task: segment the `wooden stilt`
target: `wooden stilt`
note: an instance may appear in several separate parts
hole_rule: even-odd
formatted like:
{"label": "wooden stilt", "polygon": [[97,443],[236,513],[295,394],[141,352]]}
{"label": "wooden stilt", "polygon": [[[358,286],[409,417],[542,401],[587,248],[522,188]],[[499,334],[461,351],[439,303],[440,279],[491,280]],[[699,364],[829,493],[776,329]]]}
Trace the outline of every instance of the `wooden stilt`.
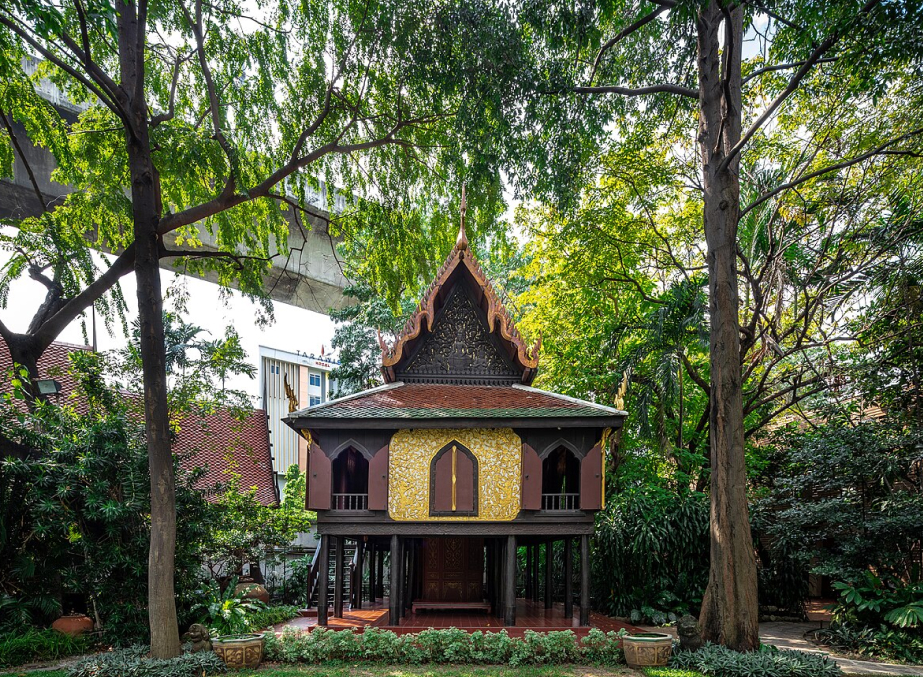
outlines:
{"label": "wooden stilt", "polygon": [[416,554],[415,541],[411,540],[408,544],[408,556],[407,593],[404,600],[404,610],[412,608],[416,593]]}
{"label": "wooden stilt", "polygon": [[401,565],[400,540],[397,535],[392,535],[391,539],[390,554],[390,588],[389,607],[390,619],[389,621],[391,625],[399,625],[400,617],[400,599]]}
{"label": "wooden stilt", "polygon": [[504,554],[505,542],[497,538],[494,542],[495,551],[496,555],[494,559],[493,576],[494,576],[497,601],[495,608],[495,615],[498,619],[502,619],[504,615],[505,598],[503,585],[502,566],[504,559]]}
{"label": "wooden stilt", "polygon": [[328,602],[329,574],[329,536],[324,535],[321,538],[319,546],[321,550],[319,557],[319,570],[318,574],[320,578],[318,582],[318,625],[324,627],[328,626]]}
{"label": "wooden stilt", "polygon": [[544,589],[544,609],[551,609],[553,605],[553,542],[550,541],[545,543],[545,556]]}
{"label": "wooden stilt", "polygon": [[363,575],[363,571],[365,555],[365,544],[361,538],[357,538],[357,547],[356,568],[354,581],[355,587],[351,589],[351,595],[353,599],[353,608],[362,609]]}
{"label": "wooden stilt", "polygon": [[580,604],[580,626],[589,626],[590,606],[589,592],[590,584],[590,564],[589,535],[585,534],[581,536],[581,581]]}
{"label": "wooden stilt", "polygon": [[345,537],[339,536],[333,538],[336,546],[335,562],[334,598],[333,602],[334,610],[333,614],[335,618],[343,618],[343,613],[344,601],[343,597],[344,589],[344,583]]}
{"label": "wooden stilt", "polygon": [[377,583],[375,576],[377,567],[376,566],[377,550],[374,542],[369,542],[368,565],[368,578],[369,582],[368,593],[368,600],[371,605],[375,604],[377,592]]}
{"label": "wooden stilt", "polygon": [[566,537],[564,542],[564,614],[566,618],[573,618],[573,566],[572,537]]}
{"label": "wooden stilt", "polygon": [[382,547],[378,552],[377,573],[376,577],[378,588],[376,598],[384,598],[384,561],[385,551]]}
{"label": "wooden stilt", "polygon": [[526,559],[525,582],[525,588],[524,595],[526,599],[531,599],[532,591],[532,564],[533,550],[531,545],[526,545]]}
{"label": "wooden stilt", "polygon": [[517,557],[516,536],[510,534],[507,538],[506,547],[504,593],[504,625],[508,627],[516,626],[516,603],[515,599],[516,587],[516,561]]}
{"label": "wooden stilt", "polygon": [[487,599],[493,610],[496,609],[497,603],[495,587],[495,580],[493,574],[494,549],[489,541],[485,541],[485,559],[486,577]]}
{"label": "wooden stilt", "polygon": [[533,555],[532,586],[532,601],[539,601],[540,559],[540,544],[533,544]]}

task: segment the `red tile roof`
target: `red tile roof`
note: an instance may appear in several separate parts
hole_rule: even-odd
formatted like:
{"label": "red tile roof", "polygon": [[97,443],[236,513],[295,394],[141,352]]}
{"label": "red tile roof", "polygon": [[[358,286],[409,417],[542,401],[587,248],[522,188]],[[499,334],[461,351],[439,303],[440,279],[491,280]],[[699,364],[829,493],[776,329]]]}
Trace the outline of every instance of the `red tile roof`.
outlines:
{"label": "red tile roof", "polygon": [[482,386],[431,384],[397,383],[373,389],[295,412],[285,419],[291,424],[296,420],[315,421],[321,419],[405,419],[412,420],[474,418],[508,419],[575,418],[623,418],[625,413],[613,408],[525,386]]}
{"label": "red tile roof", "polygon": [[[197,467],[207,467],[207,471],[198,484],[203,490],[228,480],[227,471],[230,465],[241,477],[241,487],[247,489],[256,487],[256,497],[264,505],[278,504],[266,414],[262,409],[254,409],[240,421],[227,410],[221,410],[205,415],[190,414],[180,421],[173,451],[182,456],[181,464],[187,471]],[[86,411],[85,400],[75,396],[77,384],[69,372],[69,353],[90,350],[90,347],[54,342],[46,351],[38,363],[40,377],[56,379],[62,385],[61,404],[70,403],[80,411]],[[6,375],[13,363],[5,343],[0,337],[0,392],[9,392],[10,385]],[[128,397],[140,399],[140,395],[127,393]]]}

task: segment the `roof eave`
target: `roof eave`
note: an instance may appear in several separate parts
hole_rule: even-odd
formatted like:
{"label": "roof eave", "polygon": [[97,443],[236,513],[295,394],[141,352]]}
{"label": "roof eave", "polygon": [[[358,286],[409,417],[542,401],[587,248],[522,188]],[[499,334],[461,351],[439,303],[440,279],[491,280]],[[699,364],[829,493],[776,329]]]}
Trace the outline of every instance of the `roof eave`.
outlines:
{"label": "roof eave", "polygon": [[597,416],[503,418],[499,417],[453,417],[413,418],[393,417],[389,418],[333,417],[326,418],[313,416],[294,419],[285,419],[286,423],[295,430],[312,429],[395,429],[418,428],[566,428],[610,428],[617,429],[623,426],[625,415],[621,414]]}

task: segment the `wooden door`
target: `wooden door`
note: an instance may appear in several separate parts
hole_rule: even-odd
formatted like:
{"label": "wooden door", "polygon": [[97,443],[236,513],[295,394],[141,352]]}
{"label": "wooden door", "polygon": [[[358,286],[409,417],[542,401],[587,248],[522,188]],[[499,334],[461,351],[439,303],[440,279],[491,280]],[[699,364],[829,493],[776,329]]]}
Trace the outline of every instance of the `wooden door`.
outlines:
{"label": "wooden door", "polygon": [[483,602],[484,554],[483,539],[467,537],[439,537],[425,539],[423,547],[423,590],[422,601],[455,602]]}

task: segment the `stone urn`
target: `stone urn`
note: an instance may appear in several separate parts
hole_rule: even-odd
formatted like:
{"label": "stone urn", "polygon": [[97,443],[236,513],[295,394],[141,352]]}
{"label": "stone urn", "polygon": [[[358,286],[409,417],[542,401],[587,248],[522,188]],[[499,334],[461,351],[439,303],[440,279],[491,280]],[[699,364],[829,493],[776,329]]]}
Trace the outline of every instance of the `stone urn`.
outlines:
{"label": "stone urn", "polygon": [[254,669],[258,667],[262,659],[263,653],[263,644],[264,634],[244,634],[218,637],[212,641],[213,649],[229,669]]}
{"label": "stone urn", "polygon": [[246,582],[242,583],[238,583],[235,588],[235,594],[239,594],[243,592],[243,598],[248,599],[253,599],[261,601],[264,603],[269,603],[270,599],[270,595],[263,585],[253,582]]}
{"label": "stone urn", "polygon": [[83,614],[72,613],[62,616],[52,623],[52,628],[61,633],[72,637],[76,637],[92,630],[94,625],[91,618]]}
{"label": "stone urn", "polygon": [[622,643],[626,662],[631,668],[658,667],[667,665],[672,649],[673,638],[670,634],[649,632],[622,636]]}

